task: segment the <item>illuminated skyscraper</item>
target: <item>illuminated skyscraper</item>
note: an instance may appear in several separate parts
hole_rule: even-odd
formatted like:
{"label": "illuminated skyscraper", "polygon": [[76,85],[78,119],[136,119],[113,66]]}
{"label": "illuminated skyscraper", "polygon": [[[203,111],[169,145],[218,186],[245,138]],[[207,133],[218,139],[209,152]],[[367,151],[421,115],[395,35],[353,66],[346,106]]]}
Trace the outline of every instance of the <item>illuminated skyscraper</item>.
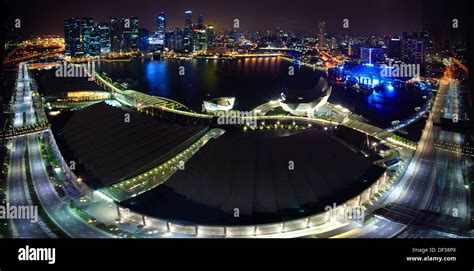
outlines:
{"label": "illuminated skyscraper", "polygon": [[119,23],[117,19],[118,18],[110,18],[109,30],[110,36],[111,51],[114,52],[118,52],[120,49],[120,38],[121,36],[119,27]]}
{"label": "illuminated skyscraper", "polygon": [[81,20],[79,19],[72,18],[64,21],[64,26],[65,48],[65,52],[66,56],[74,57],[79,56],[83,54],[82,48],[81,37]]}
{"label": "illuminated skyscraper", "polygon": [[99,56],[101,52],[101,33],[98,24],[94,24],[93,28],[91,32],[90,38],[91,40],[89,48],[89,53],[87,53],[91,56]]}
{"label": "illuminated skyscraper", "polygon": [[203,19],[202,14],[199,14],[197,17],[197,23],[196,28],[200,29],[204,28]]}
{"label": "illuminated skyscraper", "polygon": [[130,37],[131,49],[135,50],[136,49],[138,48],[139,38],[139,21],[138,17],[131,17],[130,20]]}
{"label": "illuminated skyscraper", "polygon": [[361,50],[361,59],[364,63],[373,64],[377,63],[381,63],[385,61],[384,53],[382,48],[372,48],[362,47]]}
{"label": "illuminated skyscraper", "polygon": [[194,33],[192,23],[192,11],[186,11],[185,14],[185,20],[183,34],[183,50],[188,53],[193,51],[193,35]]}
{"label": "illuminated skyscraper", "polygon": [[105,53],[110,52],[111,48],[110,39],[110,30],[109,23],[104,22],[100,22],[98,26],[99,30],[100,40],[100,51],[101,53]]}
{"label": "illuminated skyscraper", "polygon": [[182,51],[182,42],[183,38],[181,29],[177,28],[173,30],[171,30],[166,32],[166,43],[165,47],[169,48],[170,50],[177,51]]}
{"label": "illuminated skyscraper", "polygon": [[199,51],[203,50],[203,51],[207,50],[207,43],[208,45],[207,38],[207,32],[204,26],[203,19],[203,18],[201,14],[199,14],[197,18],[196,24],[194,28],[193,43],[193,50],[195,51]]}
{"label": "illuminated skyscraper", "polygon": [[92,18],[86,17],[85,17],[81,19],[81,41],[83,46],[83,50],[84,54],[88,54],[91,55],[92,51],[92,41],[91,37],[93,29],[93,22]]}
{"label": "illuminated skyscraper", "polygon": [[164,12],[161,12],[157,19],[157,36],[158,42],[160,45],[164,45],[166,37],[165,38],[166,30],[166,16]]}
{"label": "illuminated skyscraper", "polygon": [[424,41],[423,37],[420,37],[416,32],[411,35],[411,36],[404,33],[404,37],[402,47],[403,54],[402,55],[402,60],[408,63],[417,64],[423,64],[424,62]]}
{"label": "illuminated skyscraper", "polygon": [[326,28],[326,23],[324,21],[320,21],[319,26],[318,24],[319,32],[318,37],[319,43],[319,47],[322,48],[326,48],[325,34]]}
{"label": "illuminated skyscraper", "polygon": [[214,38],[215,36],[214,27],[213,25],[209,25],[206,27],[207,37],[207,46],[208,48],[213,46]]}
{"label": "illuminated skyscraper", "polygon": [[389,41],[388,40],[388,45],[387,56],[391,58],[394,58],[399,59],[401,55],[401,38],[397,36],[395,37],[391,37]]}
{"label": "illuminated skyscraper", "polygon": [[131,22],[130,18],[124,18],[122,17],[119,24],[120,42],[120,52],[128,52],[131,48]]}

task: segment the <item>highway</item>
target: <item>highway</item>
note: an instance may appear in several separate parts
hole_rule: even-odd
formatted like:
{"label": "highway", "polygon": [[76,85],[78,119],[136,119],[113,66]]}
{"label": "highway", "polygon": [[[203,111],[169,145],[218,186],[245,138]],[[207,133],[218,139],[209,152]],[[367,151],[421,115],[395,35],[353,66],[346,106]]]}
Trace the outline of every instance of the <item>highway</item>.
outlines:
{"label": "highway", "polygon": [[[25,138],[12,139],[12,146],[9,165],[10,165],[7,177],[7,200],[11,206],[32,206],[32,203],[26,181],[26,173],[24,152],[25,150]],[[13,237],[30,238],[48,238],[49,236],[39,223],[34,223],[29,220],[12,220],[11,227],[13,230]]]}
{"label": "highway", "polygon": [[[463,166],[469,158],[459,153],[451,152],[435,148],[434,144],[439,140],[450,142],[462,142],[463,135],[442,130],[433,124],[439,121],[441,114],[456,114],[458,106],[453,104],[449,97],[455,96],[459,89],[459,83],[452,79],[449,82],[441,85],[432,109],[416,151],[400,183],[405,186],[399,189],[394,189],[393,195],[387,197],[386,204],[393,204],[391,208],[396,214],[391,218],[412,217],[407,230],[400,236],[411,238],[438,237],[447,237],[435,231],[430,227],[455,233],[461,233],[467,228],[469,215],[468,196],[468,191],[465,187],[466,181],[463,177]],[[390,222],[382,227],[391,227]]]}
{"label": "highway", "polygon": [[428,118],[420,140],[413,156],[399,182],[388,194],[382,203],[386,208],[377,216],[359,230],[346,236],[352,238],[390,238],[396,236],[403,238],[437,238],[460,237],[467,228],[469,221],[468,191],[465,186],[467,182],[463,175],[464,167],[471,158],[458,152],[453,152],[435,148],[435,142],[442,141],[461,144],[465,141],[462,134],[445,131],[434,124],[439,122],[440,117],[450,118],[455,114],[459,114],[460,107],[458,98],[459,82],[451,78],[443,80],[431,108],[431,113]]}
{"label": "highway", "polygon": [[[111,238],[113,236],[87,224],[80,218],[75,215],[68,207],[68,202],[63,202],[56,192],[49,178],[45,164],[41,152],[39,139],[45,135],[39,135],[35,134],[27,136],[28,150],[28,157],[31,175],[35,190],[43,208],[56,225],[64,231],[68,236],[78,238]],[[43,109],[38,107],[27,112],[27,123],[34,126],[37,116],[43,116]],[[31,94],[30,85],[26,85],[25,92]],[[43,144],[47,144],[47,140],[43,140]],[[50,137],[53,134],[48,130]]]}
{"label": "highway", "polygon": [[[26,139],[21,137],[10,140],[11,148],[9,164],[9,169],[7,175],[7,200],[11,206],[31,206],[33,205],[27,183],[25,161]],[[29,123],[24,123],[23,114],[31,109],[30,99],[24,96],[31,94],[24,91],[25,80],[23,66],[20,64],[18,73],[17,90],[14,94],[16,98],[17,103],[14,107],[14,128],[20,128]],[[33,223],[29,220],[13,220],[11,224],[10,224],[13,231],[13,236],[24,238],[44,238],[51,237],[50,231],[45,226],[43,222]]]}
{"label": "highway", "polygon": [[[30,193],[36,193],[42,206],[37,207],[43,208],[48,215],[58,227],[71,237],[84,238],[112,238],[113,236],[88,224],[74,214],[68,207],[68,201],[63,202],[56,192],[49,178],[41,152],[40,145],[40,141],[46,134],[40,133],[14,138],[11,140],[12,148],[10,159],[10,168],[8,172],[7,182],[8,198],[10,204],[21,205],[32,205]],[[19,128],[33,125],[45,121],[43,109],[34,100],[37,95],[36,91],[32,89],[32,81],[29,77],[26,65],[23,63],[19,65],[19,74],[17,88],[15,93],[14,116],[14,127]],[[14,236],[37,238],[55,237],[42,221],[38,223],[30,223],[30,221],[22,221],[18,220],[11,224]],[[29,166],[32,182],[36,191],[29,191],[26,181],[26,163]],[[51,130],[47,129],[48,136],[52,136]],[[25,158],[25,150],[28,150],[28,156]],[[43,144],[47,144],[45,139]]]}
{"label": "highway", "polygon": [[71,237],[78,238],[111,238],[112,236],[87,224],[81,219],[73,214],[68,207],[68,202],[63,202],[56,192],[49,179],[43,159],[41,155],[39,140],[37,135],[28,135],[28,147],[29,161],[34,187],[43,208],[51,219],[66,233]]}

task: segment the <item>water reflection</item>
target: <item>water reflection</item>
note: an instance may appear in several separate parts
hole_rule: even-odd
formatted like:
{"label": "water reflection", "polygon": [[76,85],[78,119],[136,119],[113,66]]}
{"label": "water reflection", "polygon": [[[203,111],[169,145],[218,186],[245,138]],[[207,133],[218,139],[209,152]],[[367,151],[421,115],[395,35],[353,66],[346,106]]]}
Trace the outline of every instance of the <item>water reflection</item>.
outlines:
{"label": "water reflection", "polygon": [[148,83],[149,87],[149,93],[153,95],[165,97],[169,97],[169,89],[168,66],[166,61],[149,61],[145,63],[145,77]]}
{"label": "water reflection", "polygon": [[[295,76],[289,76],[288,69],[293,63],[277,58],[247,58],[236,60],[167,60],[161,61],[137,60],[121,63],[103,62],[95,67],[99,71],[104,71],[114,80],[129,80],[133,89],[150,94],[169,98],[181,102],[196,111],[202,111],[202,100],[222,96],[232,96],[236,98],[235,108],[241,110],[250,110],[257,106],[280,97],[280,93],[287,87],[310,89],[324,73],[302,66],[294,66]],[[405,118],[414,113],[414,108],[423,104],[423,93],[411,90],[385,89],[368,96],[343,87],[333,86],[333,90],[329,101],[335,104],[340,104],[354,112],[363,116],[379,126],[388,126],[392,120]],[[179,69],[181,65],[186,70],[183,76],[179,75]]]}

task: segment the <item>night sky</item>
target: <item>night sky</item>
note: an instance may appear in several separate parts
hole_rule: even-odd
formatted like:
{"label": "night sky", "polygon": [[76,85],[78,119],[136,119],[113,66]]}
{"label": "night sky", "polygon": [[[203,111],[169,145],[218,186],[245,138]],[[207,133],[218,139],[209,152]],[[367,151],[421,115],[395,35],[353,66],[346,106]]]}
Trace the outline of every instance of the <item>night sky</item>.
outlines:
{"label": "night sky", "polygon": [[[462,17],[459,13],[464,11],[459,0],[323,0],[242,0],[238,1],[222,0],[170,0],[164,1],[154,0],[32,0],[27,1],[13,0],[8,0],[10,21],[16,18],[22,19],[22,36],[52,34],[63,35],[63,20],[70,17],[92,17],[96,22],[107,21],[109,17],[138,16],[140,20],[140,26],[156,32],[155,19],[161,10],[167,14],[168,27],[184,27],[184,10],[193,10],[193,22],[197,14],[202,12],[205,24],[213,24],[220,30],[232,28],[234,18],[239,18],[241,30],[263,30],[280,28],[284,30],[291,30],[301,32],[316,32],[318,21],[323,19],[327,24],[327,32],[331,33],[354,34],[399,34],[403,31],[420,31],[433,22],[440,24],[449,24],[451,14]],[[342,21],[345,17],[351,21],[349,30],[342,28]]]}

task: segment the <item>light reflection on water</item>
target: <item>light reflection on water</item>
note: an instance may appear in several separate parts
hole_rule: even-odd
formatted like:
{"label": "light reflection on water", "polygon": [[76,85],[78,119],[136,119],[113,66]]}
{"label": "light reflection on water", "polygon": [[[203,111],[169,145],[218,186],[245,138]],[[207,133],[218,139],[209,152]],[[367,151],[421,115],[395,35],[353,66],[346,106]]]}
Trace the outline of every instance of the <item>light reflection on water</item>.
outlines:
{"label": "light reflection on water", "polygon": [[[241,110],[250,110],[259,105],[280,97],[280,93],[286,88],[310,88],[315,85],[323,73],[303,66],[294,66],[295,70],[294,76],[288,76],[288,69],[292,63],[276,58],[248,58],[231,61],[227,60],[166,60],[162,61],[140,60],[133,60],[129,62],[103,62],[96,66],[96,71],[105,71],[113,80],[130,79],[130,88],[153,95],[169,98],[180,102],[197,111],[202,111],[202,100],[222,96],[231,96],[236,97],[235,108]],[[367,96],[339,86],[333,86],[333,90],[329,101],[335,104],[340,104],[354,112],[363,116],[379,126],[388,126],[392,120],[405,118],[414,113],[414,108],[423,104],[422,93],[418,91],[408,90],[387,90]],[[180,67],[184,67],[184,76],[179,74]]]}

